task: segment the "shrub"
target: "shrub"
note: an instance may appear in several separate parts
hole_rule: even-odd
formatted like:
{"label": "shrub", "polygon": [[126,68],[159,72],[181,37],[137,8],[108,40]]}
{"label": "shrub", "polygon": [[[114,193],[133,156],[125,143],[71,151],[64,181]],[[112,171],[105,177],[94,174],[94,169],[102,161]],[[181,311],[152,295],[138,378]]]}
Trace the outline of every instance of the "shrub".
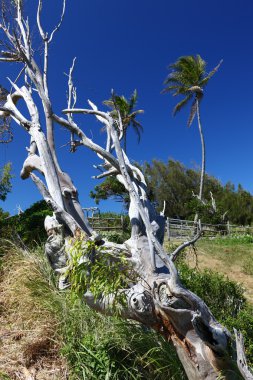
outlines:
{"label": "shrub", "polygon": [[111,231],[105,232],[107,231],[103,231],[102,233],[101,231],[102,236],[106,239],[112,242],[114,242],[118,244],[123,244],[126,240],[130,238],[130,234],[126,232],[121,232]]}
{"label": "shrub", "polygon": [[35,203],[21,214],[20,215],[16,215],[7,219],[2,219],[0,222],[0,232],[1,236],[7,239],[17,242],[21,239],[24,244],[29,247],[33,247],[46,241],[47,236],[44,227],[44,220],[47,215],[51,215],[52,212],[45,201],[40,201]]}
{"label": "shrub", "polygon": [[184,285],[203,299],[219,322],[228,328],[232,334],[233,332],[233,328],[235,328],[243,333],[245,340],[245,347],[248,361],[251,366],[253,365],[253,307],[247,303],[243,294],[244,292],[242,286],[232,281],[220,274],[209,270],[200,271],[195,269],[191,269],[183,262],[179,262],[179,268],[180,276]]}
{"label": "shrub", "polygon": [[253,236],[249,234],[235,234],[231,235],[225,236],[221,238],[216,238],[212,241],[216,244],[221,245],[226,245],[245,244],[249,244],[253,243]]}

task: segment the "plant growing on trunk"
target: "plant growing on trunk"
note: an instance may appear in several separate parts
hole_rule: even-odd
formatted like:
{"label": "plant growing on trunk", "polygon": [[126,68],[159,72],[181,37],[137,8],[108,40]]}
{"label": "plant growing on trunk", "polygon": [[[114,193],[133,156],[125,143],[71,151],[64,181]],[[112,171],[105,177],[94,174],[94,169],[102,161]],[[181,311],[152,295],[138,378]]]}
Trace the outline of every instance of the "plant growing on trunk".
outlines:
{"label": "plant growing on trunk", "polygon": [[198,127],[200,136],[202,152],[201,169],[199,192],[198,199],[202,202],[203,192],[206,161],[205,143],[201,121],[200,112],[200,103],[204,94],[204,88],[207,84],[212,76],[216,73],[220,66],[222,61],[208,74],[206,72],[206,63],[199,54],[195,56],[182,56],[174,63],[169,66],[171,72],[166,79],[164,83],[166,86],[162,93],[172,92],[173,96],[178,96],[182,95],[183,99],[179,102],[178,102],[174,108],[173,113],[175,115],[192,100],[192,103],[188,120],[187,125],[191,126],[196,115],[197,115]]}
{"label": "plant growing on trunk", "polygon": [[[59,23],[51,33],[45,32],[41,22],[42,0],[38,1],[37,24],[44,48],[44,67],[41,71],[36,60],[36,54],[31,45],[29,21],[24,17],[21,0],[16,0],[14,4],[15,17],[10,24],[2,20],[1,28],[7,41],[1,56],[2,61],[18,62],[21,66],[22,72],[19,77],[19,82],[10,82],[15,91],[7,95],[6,103],[0,109],[3,116],[10,117],[30,135],[30,147],[21,172],[22,179],[30,178],[54,211],[53,217],[46,217],[45,226],[49,236],[45,247],[47,255],[54,270],[60,274],[60,287],[67,286],[66,274],[71,268],[71,254],[77,247],[79,263],[84,269],[84,273],[80,272],[75,260],[74,281],[84,279],[83,298],[89,306],[102,313],[114,313],[115,294],[107,292],[113,284],[105,284],[105,291],[94,291],[94,283],[90,287],[89,275],[98,280],[92,268],[94,265],[106,277],[105,273],[100,267],[106,260],[106,264],[124,272],[124,282],[116,276],[118,283],[116,289],[124,299],[117,310],[121,317],[135,320],[155,330],[173,343],[189,379],[216,379],[222,375],[227,379],[252,378],[249,369],[238,360],[238,366],[230,355],[231,335],[226,329],[218,323],[204,302],[194,294],[182,286],[174,262],[183,248],[193,243],[200,237],[201,229],[193,239],[183,244],[170,254],[164,251],[163,242],[165,223],[165,217],[157,213],[147,195],[147,185],[142,171],[131,163],[121,146],[124,128],[119,109],[117,120],[108,112],[100,111],[94,103],[90,101],[88,109],[75,107],[77,99],[72,79],[74,63],[70,69],[68,85],[69,92],[67,108],[63,110],[64,117],[57,115],[51,102],[48,80],[48,48],[61,25],[65,11],[65,0],[63,0],[63,10]],[[70,132],[70,141],[73,152],[78,147],[85,147],[95,152],[101,161],[99,179],[114,175],[122,183],[130,197],[129,215],[131,224],[131,237],[121,245],[103,239],[93,231],[83,214],[78,199],[78,194],[68,174],[63,171],[58,163],[54,140],[55,129],[60,126]],[[94,115],[103,126],[107,134],[107,142],[105,148],[88,138],[75,120],[75,114]],[[23,115],[18,105],[21,98],[27,106],[29,117]],[[238,358],[243,361],[242,342],[237,338]],[[41,121],[43,115],[46,122],[45,132]],[[37,101],[41,102],[42,108],[38,106]],[[41,173],[39,178],[35,172]],[[80,288],[76,282],[75,287]],[[44,114],[40,114],[40,108]]]}

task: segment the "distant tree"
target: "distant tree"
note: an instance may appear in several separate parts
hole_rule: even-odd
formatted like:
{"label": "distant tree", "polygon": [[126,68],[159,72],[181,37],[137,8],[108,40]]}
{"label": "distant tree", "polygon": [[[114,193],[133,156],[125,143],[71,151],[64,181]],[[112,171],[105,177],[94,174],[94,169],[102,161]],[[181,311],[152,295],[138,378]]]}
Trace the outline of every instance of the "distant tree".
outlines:
{"label": "distant tree", "polygon": [[124,205],[126,209],[128,209],[130,200],[129,195],[124,186],[114,177],[111,176],[106,178],[103,182],[98,185],[95,186],[94,191],[90,191],[90,197],[96,201],[94,202],[98,205],[101,200],[106,200],[110,198],[119,202],[123,202]]}
{"label": "distant tree", "polygon": [[11,190],[12,186],[11,182],[11,178],[13,177],[11,173],[11,163],[7,163],[4,167],[0,169],[0,200],[4,201],[6,199],[7,195]]}
{"label": "distant tree", "polygon": [[169,66],[171,72],[166,79],[164,83],[166,86],[162,93],[171,92],[175,96],[182,95],[184,98],[175,105],[173,112],[174,116],[178,112],[192,100],[192,104],[190,109],[190,113],[187,124],[189,128],[194,120],[195,115],[197,115],[199,132],[201,141],[202,151],[201,173],[200,180],[198,199],[202,201],[204,183],[205,167],[206,161],[205,144],[200,115],[200,101],[202,100],[204,92],[203,90],[212,76],[216,73],[220,66],[222,61],[208,74],[206,72],[206,62],[202,59],[200,55],[182,56],[174,63]]}
{"label": "distant tree", "polygon": [[117,120],[119,116],[118,112],[120,115],[123,127],[124,150],[126,153],[127,145],[127,133],[130,126],[132,127],[137,136],[138,142],[139,144],[140,140],[142,131],[143,133],[143,128],[141,124],[136,120],[137,115],[145,112],[141,109],[137,110],[134,110],[136,106],[137,102],[137,90],[135,90],[128,101],[123,95],[119,96],[114,93],[109,100],[105,100],[103,103],[108,106],[112,109],[111,114],[112,117]]}
{"label": "distant tree", "polygon": [[[239,184],[237,191],[234,185],[230,182],[223,186],[218,179],[205,173],[205,185],[203,193],[203,201],[199,202],[192,194],[197,192],[199,187],[200,175],[199,171],[185,167],[183,164],[177,161],[171,159],[166,162],[154,160],[150,163],[145,163],[141,169],[144,173],[147,183],[149,191],[149,198],[155,203],[159,210],[163,209],[164,200],[166,202],[165,215],[168,217],[192,220],[197,213],[203,222],[207,223],[220,224],[227,220],[234,224],[245,225],[250,225],[253,221],[253,198],[251,194],[243,189]],[[114,177],[109,176],[103,182],[96,186],[90,194],[97,204],[102,200],[113,199],[122,202],[127,211],[129,204],[129,195],[122,184]],[[210,191],[216,203],[216,211],[213,207]]]}

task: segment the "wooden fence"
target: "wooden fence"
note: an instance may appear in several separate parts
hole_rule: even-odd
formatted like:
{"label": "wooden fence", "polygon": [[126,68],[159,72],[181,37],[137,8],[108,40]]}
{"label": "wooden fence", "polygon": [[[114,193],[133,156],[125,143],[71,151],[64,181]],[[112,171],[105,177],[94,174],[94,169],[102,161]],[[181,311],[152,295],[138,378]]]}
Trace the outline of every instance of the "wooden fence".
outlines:
{"label": "wooden fence", "polygon": [[[248,233],[253,235],[253,226],[241,226],[233,225],[228,222],[223,224],[214,224],[202,223],[201,225],[204,237],[210,237],[223,236],[233,234],[239,234],[237,235]],[[169,240],[174,239],[187,239],[193,236],[196,229],[195,221],[167,218],[166,227],[166,235]],[[110,217],[106,218],[99,216],[94,216],[88,217],[89,222],[93,229],[99,231],[123,231],[126,226],[126,222],[123,216],[115,217]]]}
{"label": "wooden fence", "polygon": [[93,217],[88,217],[88,220],[93,229],[99,231],[107,231],[114,230],[123,231],[125,223],[124,222],[124,218],[123,216],[115,217],[110,217],[106,218],[98,216],[91,216]]}
{"label": "wooden fence", "polygon": [[[223,224],[212,224],[202,223],[201,225],[204,237],[212,237],[228,235],[233,234],[244,234],[246,233],[253,234],[253,227],[249,226],[242,226],[232,225],[228,222]],[[196,224],[193,221],[167,218],[166,227],[167,236],[169,240],[174,239],[182,239],[192,237],[196,228]]]}

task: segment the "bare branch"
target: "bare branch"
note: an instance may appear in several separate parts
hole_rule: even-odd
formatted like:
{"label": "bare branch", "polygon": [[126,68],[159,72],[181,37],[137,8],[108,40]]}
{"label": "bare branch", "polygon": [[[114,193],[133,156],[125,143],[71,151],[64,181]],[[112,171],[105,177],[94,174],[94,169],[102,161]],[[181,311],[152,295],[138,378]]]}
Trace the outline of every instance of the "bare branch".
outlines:
{"label": "bare branch", "polygon": [[[14,81],[15,85],[19,79],[24,71],[25,70],[25,66],[23,67],[22,68]],[[13,89],[13,87],[11,87],[10,92],[11,93]]]}
{"label": "bare branch", "polygon": [[71,109],[65,109],[61,111],[66,114],[70,113],[74,113],[89,114],[97,116],[102,118],[103,119],[103,123],[108,122],[112,119],[109,114],[101,111],[99,111],[95,109],[91,110],[92,109],[84,109],[75,108]]}
{"label": "bare branch", "polygon": [[21,1],[19,0],[17,0],[17,18],[16,20],[19,26],[19,27],[24,45],[25,51],[26,56],[28,60],[29,60],[31,56],[30,52],[29,35],[29,31],[25,30],[24,23],[23,24],[22,10]]}
{"label": "bare branch", "polygon": [[[68,76],[68,93],[67,104],[68,108],[72,108],[75,106],[76,100],[76,89],[74,88],[72,75],[73,73],[74,68],[76,59],[76,56],[73,60],[72,65],[70,68]],[[73,144],[74,139],[74,135],[72,132],[71,134],[70,151],[73,152],[77,151],[76,150],[76,146],[77,145]],[[73,120],[72,114],[68,114],[67,116],[69,121],[72,122]],[[73,98],[73,105],[72,102],[72,96]]]}
{"label": "bare branch", "polygon": [[65,12],[66,4],[66,0],[63,0],[62,14],[61,15],[60,20],[58,24],[52,32],[49,38],[48,42],[51,43],[52,39],[53,39],[54,35],[59,29],[60,28],[63,21]]}
{"label": "bare branch", "polygon": [[63,21],[64,16],[65,12],[66,4],[66,0],[63,0],[62,12],[61,15],[59,23],[56,26],[51,33],[49,37],[48,38],[48,33],[43,30],[41,23],[41,15],[43,3],[42,0],[39,0],[37,11],[37,25],[41,36],[43,40],[49,44],[50,44],[54,36],[54,35],[59,29]]}
{"label": "bare branch", "polygon": [[17,62],[17,59],[15,58],[9,58],[5,57],[7,58],[0,57],[0,61],[3,62]]}
{"label": "bare branch", "polygon": [[44,184],[35,174],[31,173],[30,176],[45,200],[45,201],[51,205],[56,216],[66,224],[69,227],[74,237],[78,231],[82,231],[82,229],[79,225],[70,214],[69,214],[60,206],[54,201],[45,185]]}
{"label": "bare branch", "polygon": [[163,209],[160,213],[160,215],[165,216],[166,205],[166,201],[164,199],[163,205]]}
{"label": "bare branch", "polygon": [[41,162],[41,160],[39,156],[35,154],[30,154],[24,162],[23,167],[21,171],[20,175],[22,179],[28,179],[32,171],[36,170],[40,172],[40,173],[44,175],[43,168]]}
{"label": "bare branch", "polygon": [[44,41],[47,37],[47,35],[44,31],[41,25],[41,18],[42,4],[42,0],[39,0],[38,4],[37,13],[37,25],[41,36]]}
{"label": "bare branch", "polygon": [[177,259],[177,258],[180,252],[185,248],[189,246],[194,244],[200,238],[202,234],[202,230],[200,220],[199,221],[199,226],[197,234],[193,237],[194,238],[190,240],[186,242],[185,242],[175,249],[174,251],[170,256],[173,262],[174,261]]}
{"label": "bare branch", "polygon": [[[53,114],[52,117],[56,122],[75,134],[81,139],[83,145],[86,146],[102,157],[112,165],[115,169],[119,170],[119,164],[116,158],[109,152],[104,149],[100,146],[96,144],[84,134],[84,133],[74,122],[70,122],[67,120],[57,116],[56,114]],[[95,114],[95,110],[90,113]]]}
{"label": "bare branch", "polygon": [[114,169],[111,169],[100,174],[96,176],[91,177],[95,179],[101,179],[112,175],[116,175],[119,174],[119,171],[113,168]]}
{"label": "bare branch", "polygon": [[[17,123],[21,125],[28,131],[31,126],[31,122],[26,119],[17,108],[15,104],[18,100],[18,99],[23,98],[22,92],[20,90],[17,86],[13,84],[17,90],[13,95],[9,94],[7,97],[7,101],[4,106],[0,110],[0,116],[4,116],[6,114],[11,116]],[[14,82],[9,81],[12,83]],[[2,113],[3,110],[3,115]]]}

